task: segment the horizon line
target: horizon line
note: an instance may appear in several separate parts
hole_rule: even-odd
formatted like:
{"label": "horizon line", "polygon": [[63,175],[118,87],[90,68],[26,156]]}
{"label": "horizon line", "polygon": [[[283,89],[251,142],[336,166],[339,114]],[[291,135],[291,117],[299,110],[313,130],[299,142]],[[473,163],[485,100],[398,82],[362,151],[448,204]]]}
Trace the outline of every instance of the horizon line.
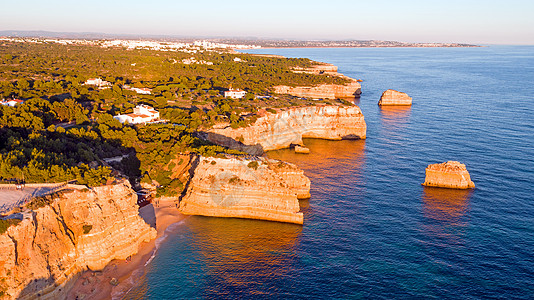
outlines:
{"label": "horizon line", "polygon": [[[305,39],[299,38],[266,37],[254,36],[210,35],[192,35],[170,34],[133,33],[111,33],[87,31],[61,31],[39,30],[24,30],[11,29],[7,30],[0,30],[0,36],[9,33],[7,36],[12,37],[30,37],[41,38],[44,36],[38,36],[39,34],[58,35],[70,35],[74,36],[78,35],[78,37],[69,37],[82,39],[84,35],[106,36],[118,38],[122,36],[126,37],[149,38],[201,39],[224,39],[268,41],[288,41],[311,42],[333,42],[338,41],[342,42],[357,41],[369,41],[392,42],[411,44],[469,44],[465,42],[429,42],[425,41],[413,42],[388,39],[368,39],[348,38],[338,39],[316,38]],[[21,36],[14,36],[14,34],[21,34]],[[55,36],[55,38],[62,38],[59,36]],[[52,39],[52,36],[47,37]]]}

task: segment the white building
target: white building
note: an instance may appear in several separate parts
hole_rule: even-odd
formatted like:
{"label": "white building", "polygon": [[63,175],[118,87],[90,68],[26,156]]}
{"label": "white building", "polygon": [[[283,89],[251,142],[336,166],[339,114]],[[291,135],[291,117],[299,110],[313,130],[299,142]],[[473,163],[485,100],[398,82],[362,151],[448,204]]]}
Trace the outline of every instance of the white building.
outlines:
{"label": "white building", "polygon": [[100,78],[91,78],[87,80],[86,79],[85,85],[94,85],[100,87],[106,86],[110,86],[112,84],[109,82],[105,81]]}
{"label": "white building", "polygon": [[243,98],[246,94],[247,93],[243,90],[239,89],[229,89],[229,90],[224,92],[224,97],[229,97],[234,99],[238,99]]}
{"label": "white building", "polygon": [[151,94],[151,89],[147,88],[138,88],[134,87],[130,89],[130,90],[134,91],[139,94],[144,94],[148,95]]}
{"label": "white building", "polygon": [[130,124],[140,124],[154,121],[158,120],[160,116],[158,111],[151,107],[147,105],[142,104],[135,107],[133,113],[121,115],[114,116],[115,119],[122,123],[128,122]]}
{"label": "white building", "polygon": [[151,94],[152,89],[148,88],[140,88],[132,87],[128,85],[123,85],[122,87],[123,89],[133,91],[139,94],[144,94],[148,95]]}
{"label": "white building", "polygon": [[0,102],[1,105],[7,105],[13,107],[19,104],[21,104],[25,102],[22,100],[17,99],[5,100],[5,99]]}

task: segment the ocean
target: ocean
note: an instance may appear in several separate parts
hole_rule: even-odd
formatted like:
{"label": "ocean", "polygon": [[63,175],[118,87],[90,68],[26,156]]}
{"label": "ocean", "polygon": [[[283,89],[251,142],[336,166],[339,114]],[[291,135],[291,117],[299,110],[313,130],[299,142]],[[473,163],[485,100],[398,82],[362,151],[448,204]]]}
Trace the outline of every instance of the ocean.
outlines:
{"label": "ocean", "polygon": [[[263,221],[192,216],[171,228],[137,285],[126,295],[127,299],[359,299],[408,299],[419,298],[458,299],[501,298],[534,299],[534,46],[490,46],[478,48],[383,48],[329,49],[260,49],[247,52],[276,54],[291,57],[304,57],[337,65],[340,73],[362,80],[363,93],[356,103],[361,107],[368,127],[366,140],[344,141],[304,140],[311,151],[310,155],[295,154],[289,150],[270,151],[266,156],[296,163],[312,181],[311,199],[300,202],[304,217],[304,226]],[[426,165],[454,160],[465,164],[476,186],[474,190],[453,190],[423,187]],[[381,108],[376,104],[385,89],[394,89],[408,93],[414,99],[411,108]]]}

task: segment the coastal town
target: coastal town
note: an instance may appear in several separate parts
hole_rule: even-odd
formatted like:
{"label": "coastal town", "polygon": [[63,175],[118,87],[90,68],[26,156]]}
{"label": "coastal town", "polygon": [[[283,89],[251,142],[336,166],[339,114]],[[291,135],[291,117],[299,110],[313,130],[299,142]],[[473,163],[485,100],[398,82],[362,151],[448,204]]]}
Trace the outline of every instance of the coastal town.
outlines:
{"label": "coastal town", "polygon": [[106,48],[121,47],[129,50],[140,49],[162,51],[175,51],[189,53],[197,53],[201,51],[219,51],[237,49],[257,49],[262,47],[249,44],[230,44],[213,42],[204,40],[200,40],[188,42],[162,41],[160,40],[139,40],[131,39],[127,40],[115,39],[110,40],[92,39],[70,39],[48,38],[22,37],[8,37],[0,35],[0,42],[4,41],[7,42],[28,43],[41,44],[52,43],[64,45],[85,45],[96,46]]}

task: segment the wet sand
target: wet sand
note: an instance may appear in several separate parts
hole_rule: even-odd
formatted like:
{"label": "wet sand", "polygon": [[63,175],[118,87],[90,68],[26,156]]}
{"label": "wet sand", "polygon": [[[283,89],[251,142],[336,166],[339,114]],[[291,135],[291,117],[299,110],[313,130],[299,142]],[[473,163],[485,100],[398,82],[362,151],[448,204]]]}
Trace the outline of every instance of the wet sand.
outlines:
{"label": "wet sand", "polygon": [[140,214],[145,220],[152,224],[155,215],[156,223],[157,237],[149,242],[142,244],[137,254],[133,255],[130,261],[122,260],[112,260],[102,271],[86,271],[81,274],[74,284],[68,295],[67,299],[119,299],[131,289],[140,277],[144,274],[146,265],[155,253],[157,242],[165,238],[165,230],[172,224],[177,223],[187,217],[177,210],[173,201],[160,201],[158,207],[155,207],[151,204],[140,209]]}

